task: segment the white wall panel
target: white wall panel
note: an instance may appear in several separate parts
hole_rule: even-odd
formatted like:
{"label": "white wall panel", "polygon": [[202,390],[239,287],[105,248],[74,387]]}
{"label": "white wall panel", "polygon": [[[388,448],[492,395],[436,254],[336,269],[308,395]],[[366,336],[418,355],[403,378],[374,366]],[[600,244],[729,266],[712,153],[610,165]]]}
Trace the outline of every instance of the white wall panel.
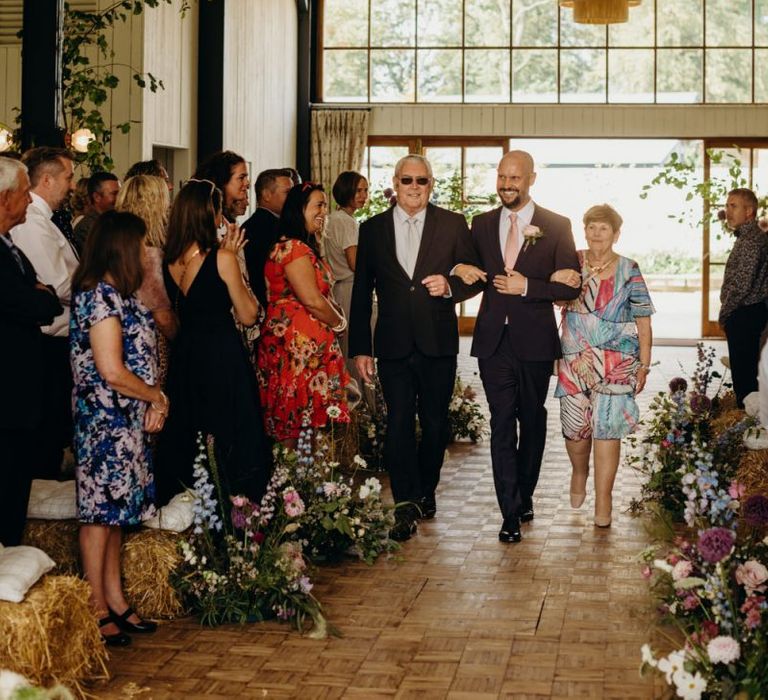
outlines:
{"label": "white wall panel", "polygon": [[0,92],[0,121],[10,127],[15,128],[16,112],[12,111],[21,106],[21,45],[9,45],[0,47]]}

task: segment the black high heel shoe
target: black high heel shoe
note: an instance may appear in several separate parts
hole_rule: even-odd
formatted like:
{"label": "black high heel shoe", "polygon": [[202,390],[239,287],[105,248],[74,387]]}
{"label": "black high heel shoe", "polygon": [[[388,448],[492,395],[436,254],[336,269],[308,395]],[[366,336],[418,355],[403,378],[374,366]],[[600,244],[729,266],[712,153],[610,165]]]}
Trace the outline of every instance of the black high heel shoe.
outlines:
{"label": "black high heel shoe", "polygon": [[[103,641],[107,646],[118,647],[124,647],[131,644],[131,637],[122,631],[114,634],[100,634]],[[99,628],[113,623],[117,625],[111,614],[102,618],[98,622]]]}
{"label": "black high heel shoe", "polygon": [[110,615],[109,619],[117,625],[123,632],[138,633],[154,633],[157,629],[158,625],[154,622],[141,619],[139,623],[132,623],[127,619],[136,613],[130,606],[123,613],[119,615],[110,608],[108,610]]}

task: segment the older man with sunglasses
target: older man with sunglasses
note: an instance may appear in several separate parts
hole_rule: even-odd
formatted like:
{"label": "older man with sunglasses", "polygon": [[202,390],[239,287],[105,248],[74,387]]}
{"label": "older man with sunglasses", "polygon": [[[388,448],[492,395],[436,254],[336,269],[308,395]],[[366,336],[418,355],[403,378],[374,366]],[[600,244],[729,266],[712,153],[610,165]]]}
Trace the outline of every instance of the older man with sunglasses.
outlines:
{"label": "older man with sunglasses", "polygon": [[[432,169],[426,157],[408,154],[397,163],[393,180],[398,204],[361,224],[350,316],[349,353],[364,381],[371,382],[375,373],[374,352],[387,408],[387,433],[385,445],[385,459],[397,508],[395,526],[390,534],[393,539],[406,540],[415,532],[418,517],[429,519],[436,515],[435,493],[449,436],[448,409],[454,383],[459,342],[455,305],[477,292],[450,273],[457,263],[475,258],[465,217],[428,203],[433,186]],[[370,324],[374,289],[378,299],[378,317],[372,342]],[[418,414],[422,437],[417,445],[415,425]]]}

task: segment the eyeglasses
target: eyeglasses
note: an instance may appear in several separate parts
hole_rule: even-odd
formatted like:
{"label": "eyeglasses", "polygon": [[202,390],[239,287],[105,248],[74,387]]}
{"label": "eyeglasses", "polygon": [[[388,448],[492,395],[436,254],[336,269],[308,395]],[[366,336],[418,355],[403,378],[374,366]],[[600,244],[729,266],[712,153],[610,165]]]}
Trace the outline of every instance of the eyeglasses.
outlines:
{"label": "eyeglasses", "polygon": [[412,184],[415,180],[419,186],[427,186],[430,182],[431,178],[425,177],[402,176],[398,178],[399,182],[404,185],[408,185]]}
{"label": "eyeglasses", "polygon": [[211,196],[217,187],[214,182],[208,179],[203,179],[191,178],[187,180],[185,184],[193,183],[205,183],[211,186]]}

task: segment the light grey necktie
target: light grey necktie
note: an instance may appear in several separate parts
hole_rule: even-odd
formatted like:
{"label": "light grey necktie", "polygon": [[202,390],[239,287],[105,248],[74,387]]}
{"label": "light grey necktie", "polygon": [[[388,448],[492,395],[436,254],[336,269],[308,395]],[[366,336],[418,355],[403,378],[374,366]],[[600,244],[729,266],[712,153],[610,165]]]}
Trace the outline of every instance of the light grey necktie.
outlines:
{"label": "light grey necktie", "polygon": [[414,218],[408,218],[406,222],[407,223],[406,250],[406,271],[411,279],[414,273],[420,244],[420,236],[418,228],[418,221]]}

